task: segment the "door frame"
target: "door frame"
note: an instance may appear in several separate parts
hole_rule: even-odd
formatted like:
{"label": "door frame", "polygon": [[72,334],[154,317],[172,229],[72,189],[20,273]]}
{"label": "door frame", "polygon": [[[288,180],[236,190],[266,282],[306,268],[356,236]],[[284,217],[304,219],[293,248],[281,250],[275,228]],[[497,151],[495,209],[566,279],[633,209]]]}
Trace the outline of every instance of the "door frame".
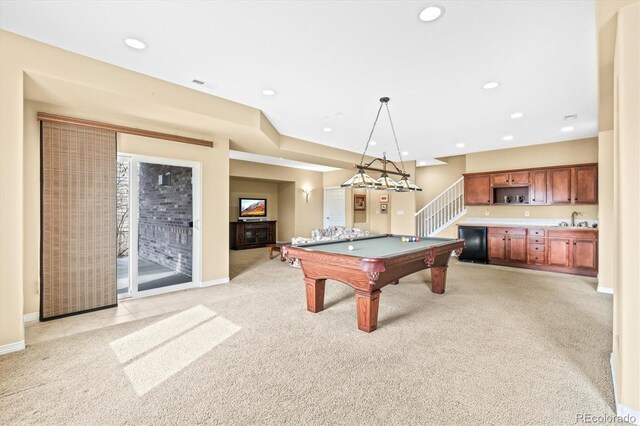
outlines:
{"label": "door frame", "polygon": [[[202,286],[202,182],[201,163],[199,162],[121,152],[117,152],[117,156],[128,158],[130,162],[129,177],[129,268],[130,292],[121,297],[138,298],[188,289]],[[137,281],[138,277],[138,224],[139,200],[138,195],[139,191],[137,179],[132,178],[138,175],[139,163],[147,163],[192,168],[192,189],[193,211],[192,215],[193,225],[192,252],[192,278],[191,282],[142,291],[138,291]]]}
{"label": "door frame", "polygon": [[326,221],[327,200],[328,200],[327,194],[327,190],[332,190],[339,189],[343,190],[344,195],[343,212],[343,224],[340,226],[346,226],[347,220],[346,214],[347,202],[347,195],[346,188],[339,186],[332,186],[328,187],[324,187],[323,190],[323,227],[328,228]]}

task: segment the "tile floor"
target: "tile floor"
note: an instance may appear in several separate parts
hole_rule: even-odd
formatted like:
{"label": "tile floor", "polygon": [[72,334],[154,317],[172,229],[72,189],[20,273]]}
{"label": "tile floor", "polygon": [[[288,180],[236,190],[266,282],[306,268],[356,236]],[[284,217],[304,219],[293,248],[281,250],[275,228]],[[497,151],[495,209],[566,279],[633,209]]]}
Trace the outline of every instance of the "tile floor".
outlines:
{"label": "tile floor", "polygon": [[197,288],[136,299],[123,299],[117,307],[45,322],[36,321],[27,323],[25,329],[25,339],[27,345],[58,338],[133,320],[140,319],[186,309],[196,305],[210,303],[253,293],[251,289],[241,285],[229,283],[205,288]]}

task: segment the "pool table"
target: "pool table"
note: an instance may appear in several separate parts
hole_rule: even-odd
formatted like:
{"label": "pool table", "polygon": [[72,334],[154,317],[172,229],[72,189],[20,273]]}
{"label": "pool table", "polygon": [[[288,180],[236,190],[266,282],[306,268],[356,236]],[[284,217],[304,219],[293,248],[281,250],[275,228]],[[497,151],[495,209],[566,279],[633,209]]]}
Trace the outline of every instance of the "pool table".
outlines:
{"label": "pool table", "polygon": [[[464,239],[421,238],[419,242],[401,242],[401,235],[383,235],[344,240],[283,246],[283,255],[291,261],[298,258],[305,277],[307,307],[308,311],[315,313],[323,311],[325,283],[327,279],[340,281],[355,289],[358,329],[369,333],[376,329],[381,288],[388,284],[397,284],[401,278],[423,269],[431,268],[431,291],[438,294],[445,293],[447,265],[452,252],[460,253],[464,246]],[[351,245],[354,250],[348,250]]]}

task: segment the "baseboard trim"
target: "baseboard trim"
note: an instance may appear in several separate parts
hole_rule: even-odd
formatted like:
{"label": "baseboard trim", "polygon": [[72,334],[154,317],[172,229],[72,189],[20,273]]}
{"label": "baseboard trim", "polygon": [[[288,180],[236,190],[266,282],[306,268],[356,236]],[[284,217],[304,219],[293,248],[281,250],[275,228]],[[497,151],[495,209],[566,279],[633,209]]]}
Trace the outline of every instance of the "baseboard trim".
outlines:
{"label": "baseboard trim", "polygon": [[34,321],[38,321],[39,319],[39,312],[32,312],[34,313],[25,314],[24,317],[24,323],[32,322]]}
{"label": "baseboard trim", "polygon": [[614,293],[613,288],[598,286],[597,288],[597,292],[602,293],[608,294],[612,294]]}
{"label": "baseboard trim", "polygon": [[21,341],[12,343],[0,346],[0,355],[3,355],[8,354],[13,352],[17,352],[25,349],[25,341],[23,340]]}
{"label": "baseboard trim", "polygon": [[215,279],[217,280],[204,281],[200,283],[199,287],[203,287],[201,288],[207,287],[224,284],[229,282],[230,281],[229,277],[224,277],[226,278]]}
{"label": "baseboard trim", "polygon": [[615,368],[613,360],[613,353],[611,353],[610,360],[610,365],[612,377],[612,381],[614,390],[614,396],[616,408],[616,415],[621,418],[628,422],[633,424],[640,425],[640,411],[629,408],[624,406],[619,402],[616,379]]}

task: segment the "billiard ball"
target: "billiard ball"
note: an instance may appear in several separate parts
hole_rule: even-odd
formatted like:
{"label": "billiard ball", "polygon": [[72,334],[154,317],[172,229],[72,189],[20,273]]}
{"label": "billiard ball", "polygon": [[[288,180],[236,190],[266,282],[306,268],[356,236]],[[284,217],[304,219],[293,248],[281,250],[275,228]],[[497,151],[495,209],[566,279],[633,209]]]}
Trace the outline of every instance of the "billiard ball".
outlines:
{"label": "billiard ball", "polygon": [[353,245],[350,245],[347,247],[349,251],[353,251],[354,249]]}

